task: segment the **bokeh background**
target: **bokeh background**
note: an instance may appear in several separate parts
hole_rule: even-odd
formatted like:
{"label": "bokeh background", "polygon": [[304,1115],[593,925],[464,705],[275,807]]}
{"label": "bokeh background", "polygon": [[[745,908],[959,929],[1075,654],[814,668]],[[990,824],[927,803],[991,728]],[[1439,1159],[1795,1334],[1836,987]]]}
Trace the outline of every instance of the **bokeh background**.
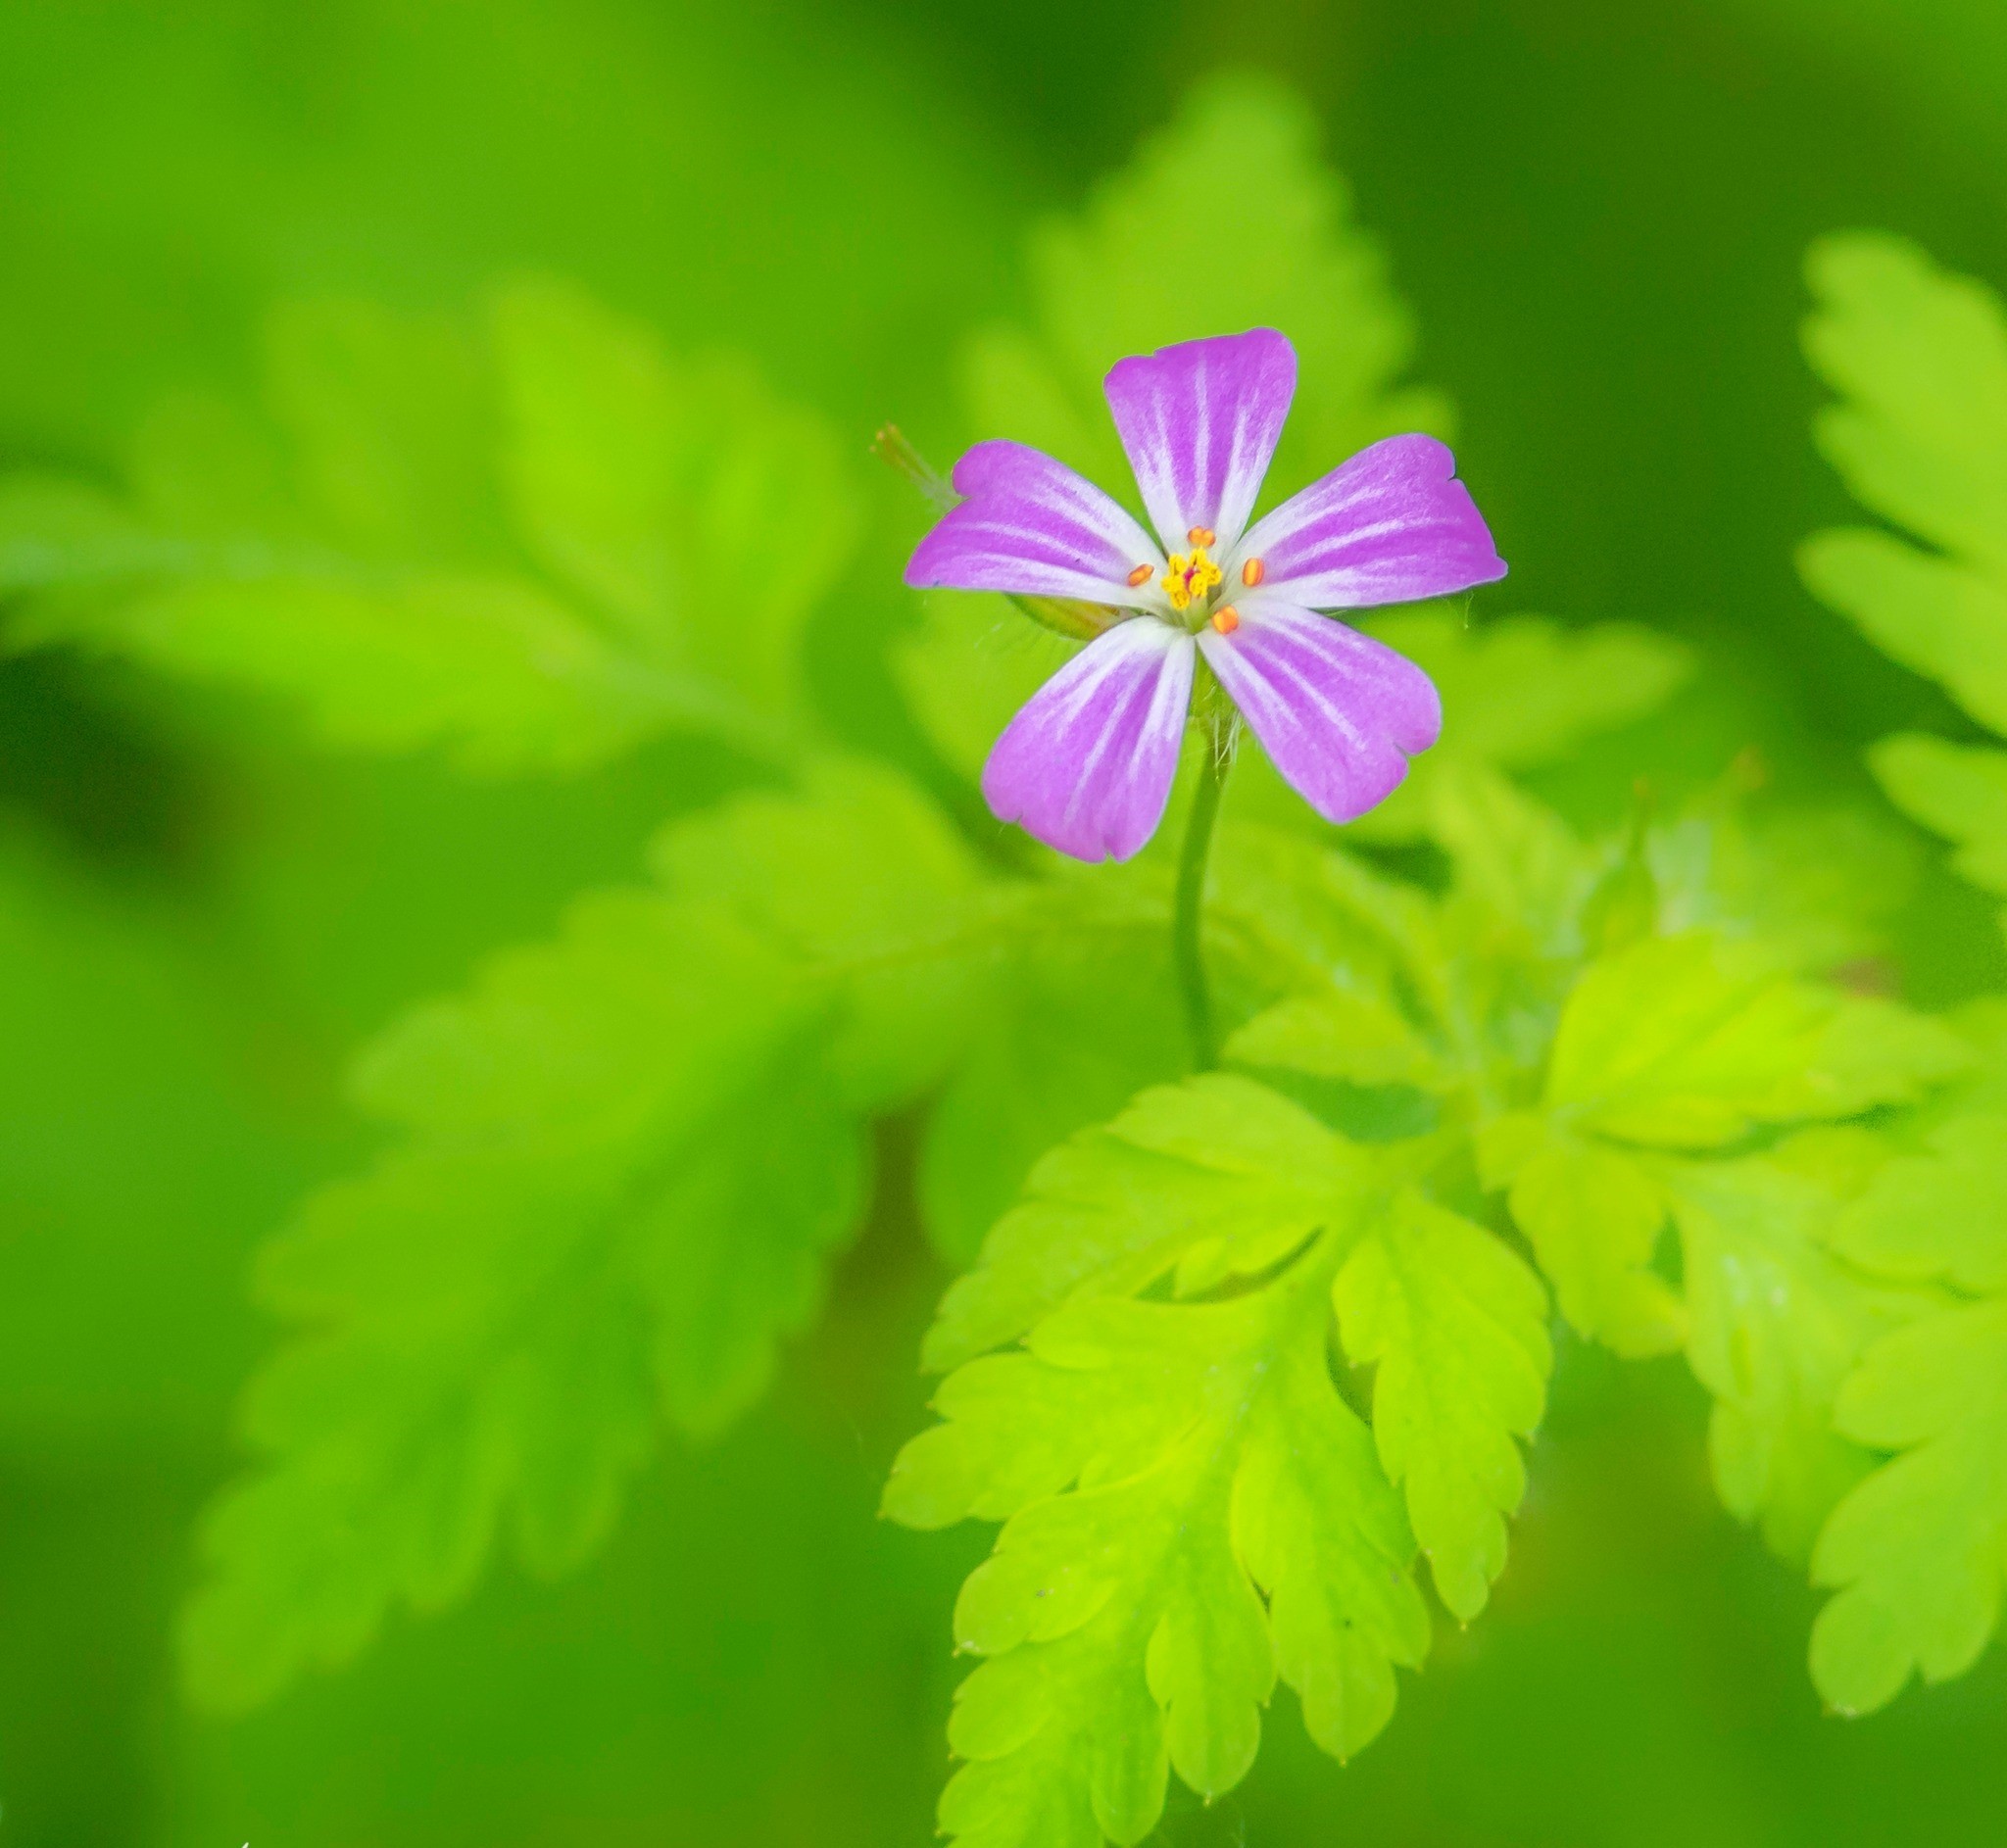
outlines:
{"label": "bokeh background", "polygon": [[[1079,200],[1210,71],[1267,69],[1301,90],[1420,323],[1420,372],[1459,405],[1459,456],[1514,566],[1511,608],[1656,624],[1695,645],[1700,674],[1631,751],[1675,787],[1751,745],[1780,787],[1878,805],[1859,752],[1894,728],[1966,729],[1939,694],[1877,656],[1798,586],[1792,547],[1846,507],[1806,437],[1818,392],[1798,354],[1806,243],[1837,226],[1902,231],[1953,267],[2007,282],[2007,14],[1985,0],[1353,0],[1149,5],[1123,0],[750,0],[733,6],[630,0],[0,0],[0,462],[117,481],[148,408],[188,386],[251,392],[274,307],[327,294],[451,317],[512,273],[555,270],[688,347],[732,346],[862,448],[888,415],[945,459],[963,441],[953,358],[970,328],[1019,310],[1027,228]],[[556,1584],[502,1567],[465,1607],[394,1628],[363,1663],[233,1723],[194,1713],[179,1694],[171,1640],[199,1507],[231,1468],[233,1399],[266,1338],[243,1284],[248,1253],[314,1183],[354,1164],[368,1138],[343,1102],[343,1065],[368,1034],[500,945],[544,934],[582,883],[628,876],[662,815],[709,799],[726,774],[693,748],[661,744],[594,775],[471,784],[424,758],[376,765],[310,748],[267,711],[60,652],[0,659],[0,1840],[28,1844],[887,1843],[927,1839],[945,1760],[949,1606],[984,1536],[902,1533],[873,1518],[884,1463],[920,1415],[913,1347],[941,1277],[907,1206],[910,1132],[887,1128],[879,1209],[764,1408],[712,1446],[672,1449],[599,1560]],[[1175,1843],[1835,1844],[1987,1840],[2001,1826],[2007,1655],[1860,1724],[1821,1716],[1802,1667],[1811,1595],[1721,1512],[1706,1479],[1700,1395],[1675,1364],[1631,1369],[1568,1348],[1511,1567],[1481,1626],[1444,1639],[1385,1738],[1344,1772],[1317,1756],[1281,1701],[1255,1774],[1210,1812],[1175,1791],[1162,1837]],[[869,479],[871,537],[811,638],[818,705],[836,731],[941,777],[896,696],[885,650],[914,618],[896,572],[919,516],[891,478]],[[1895,938],[1906,991],[1935,1004],[2007,981],[1989,909],[1919,855]],[[1587,819],[1611,820],[1631,798],[1607,752],[1554,773],[1552,794]],[[1259,263],[1226,218],[1190,226],[1206,262]]]}

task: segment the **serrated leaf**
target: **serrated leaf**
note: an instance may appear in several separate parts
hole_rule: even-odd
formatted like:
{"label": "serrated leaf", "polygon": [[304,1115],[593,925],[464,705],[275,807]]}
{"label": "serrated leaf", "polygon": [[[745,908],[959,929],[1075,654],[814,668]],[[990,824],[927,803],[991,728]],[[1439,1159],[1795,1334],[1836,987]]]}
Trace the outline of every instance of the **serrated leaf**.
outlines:
{"label": "serrated leaf", "polygon": [[1856,1443],[1901,1453],[1859,1483],[1837,1507],[1819,1537],[1812,1561],[1814,1582],[1837,1588],[1814,1624],[1811,1647],[1812,1678],[1826,1701],[1843,1713],[1869,1712],[1891,1700],[1914,1673],[1933,1683],[1960,1675],[1971,1666],[1996,1629],[2007,1561],[2007,1300],[1997,1298],[1944,1310],[1890,1335],[1874,1347],[1841,1388],[1836,1405],[1836,1428]]}
{"label": "serrated leaf", "polygon": [[1686,1310],[1676,1289],[1651,1268],[1669,1211],[1664,1188],[1648,1167],[1629,1151],[1566,1133],[1534,1113],[1495,1119],[1478,1139],[1481,1169],[1489,1186],[1509,1186],[1508,1203],[1514,1222],[1530,1241],[1566,1320],[1580,1333],[1633,1358],[1667,1352],[1683,1344],[1687,1330]]}
{"label": "serrated leaf", "polygon": [[211,1579],[187,1612],[183,1646],[195,1692],[219,1707],[253,1705],[302,1670],[356,1654],[394,1602],[429,1609],[465,1593],[506,1525],[526,1564],[561,1571],[598,1544],[614,1516],[625,1480],[652,1448],[658,1405],[686,1432],[714,1431],[758,1394],[781,1338],[813,1309],[829,1250],[855,1228],[867,1172],[863,1117],[907,1098],[936,1076],[955,1036],[988,915],[982,878],[940,817],[890,774],[836,764],[800,795],[754,796],[668,833],[658,851],[663,890],[601,895],[578,905],[558,943],[497,959],[470,997],[420,1010],[377,1045],[360,1072],[364,1100],[408,1132],[371,1174],[318,1194],[266,1260],[266,1300],[301,1332],[253,1386],[247,1427],[264,1468],[224,1495],[207,1529]]}
{"label": "serrated leaf", "polygon": [[1909,669],[1945,686],[1968,712],[1997,733],[2007,734],[2007,590],[1998,579],[1922,551],[1879,530],[1845,529],[1822,532],[1805,541],[1798,554],[1798,571],[1815,597],[1853,620],[1873,645]]}
{"label": "serrated leaf", "polygon": [[1176,1268],[1186,1289],[1206,1289],[1225,1276],[1260,1271],[1302,1242],[1354,1184],[1359,1165],[1350,1148],[1306,1113],[1248,1079],[1221,1076],[1148,1093],[1105,1129],[1089,1130],[1049,1153],[1033,1170],[1023,1200],[990,1230],[978,1267],[950,1287],[922,1351],[926,1366],[944,1371],[1022,1335],[1076,1293],[1133,1293]]}
{"label": "serrated leaf", "polygon": [[[857,515],[830,435],[812,416],[780,404],[735,363],[681,366],[640,331],[555,288],[523,288],[499,313],[499,359],[449,327],[399,318],[366,304],[317,304],[280,311],[268,341],[265,400],[290,443],[276,459],[255,424],[215,406],[177,399],[146,426],[135,460],[136,504],[128,509],[79,488],[25,476],[0,482],[0,588],[27,594],[9,633],[13,648],[67,644],[136,659],[161,672],[278,696],[300,707],[327,743],[378,754],[440,746],[471,772],[578,771],[670,729],[708,732],[767,759],[785,759],[805,725],[798,655],[808,610],[846,564]],[[557,587],[526,566],[525,552],[549,567]],[[505,461],[516,491],[514,509],[501,492]]]}
{"label": "serrated leaf", "polygon": [[1880,1104],[1907,1100],[1973,1064],[1972,1050],[1944,1026],[1885,1001],[1861,997],[1777,970],[1765,957],[1704,931],[1645,940],[1590,965],[1573,986],[1555,1031],[1540,1110],[1494,1114],[1480,1130],[1478,1151],[1486,1185],[1506,1188],[1514,1221],[1528,1237],[1571,1325],[1625,1354],[1645,1355],[1676,1347],[1688,1332],[1687,1308],[1652,1265],[1668,1210],[1667,1170],[1644,1150],[1719,1148],[1764,1125],[1846,1118]]}
{"label": "serrated leaf", "polygon": [[743,712],[712,689],[623,657],[530,582],[505,578],[417,578],[391,589],[276,571],[245,581],[207,575],[137,591],[111,604],[43,603],[15,626],[19,643],[68,641],[185,679],[252,689],[291,702],[325,743],[348,751],[399,754],[441,744],[460,767],[477,773],[584,769],[674,724],[763,742]]}
{"label": "serrated leaf", "polygon": [[[1039,1164],[1022,1204],[993,1233],[980,1269],[952,1289],[930,1345],[935,1360],[961,1360],[936,1400],[944,1422],[906,1446],[886,1488],[887,1513],[931,1528],[973,1515],[1006,1521],[993,1557],[970,1578],[955,1613],[959,1644],[989,1658],[960,1689],[950,1739],[964,1764],[942,1800],[943,1826],[983,1846],[1138,1840],[1157,1822],[1169,1768],[1208,1798],[1240,1780],[1258,1744],[1260,1707],[1278,1671],[1302,1692],[1313,1736],[1343,1754],[1370,1737],[1392,1708],[1392,1665],[1419,1660],[1428,1625],[1407,1569],[1414,1545],[1365,1432],[1335,1389],[1328,1359],[1334,1278],[1403,1180],[1278,1095],[1243,1078],[1216,1076],[1147,1094],[1108,1129],[1085,1133]],[[1412,1384],[1388,1388],[1405,1413],[1400,1455],[1417,1479],[1459,1448],[1422,1413]],[[1362,1279],[1357,1312],[1384,1352],[1420,1350],[1387,1316],[1385,1295]],[[1395,1238],[1404,1287],[1411,1237],[1433,1245],[1446,1236],[1419,1205]],[[1215,1299],[1189,1299],[1232,1278],[1250,1282]],[[1136,1299],[1159,1279],[1171,1284],[1172,1300]],[[1024,1330],[1023,1350],[981,1353]]]}
{"label": "serrated leaf", "polygon": [[1376,1449],[1391,1481],[1403,1487],[1411,1526],[1446,1608],[1466,1622],[1480,1613],[1505,1559],[1505,1517],[1517,1511],[1526,1481],[1516,1438],[1529,1437],[1541,1421],[1552,1356],[1545,1326],[1546,1294],[1531,1269],[1488,1231],[1409,1191],[1346,1261],[1333,1289],[1342,1340],[1353,1364],[1375,1366],[1372,1405]]}
{"label": "serrated leaf", "polygon": [[1827,1514],[1871,1465],[1869,1453],[1834,1433],[1834,1401],[1842,1380],[1870,1343],[1932,1307],[1929,1294],[1863,1277],[1838,1260],[1829,1244],[1832,1226],[1846,1196],[1884,1153],[1865,1132],[1811,1132],[1767,1157],[1718,1164],[1671,1164],[1666,1181],[1682,1241],[1686,1294],[1690,1316],[1689,1364],[1715,1400],[1709,1435],[1714,1474],[1724,1504],[1740,1519],[1759,1522],[1773,1550],[1802,1560]]}
{"label": "serrated leaf", "polygon": [[1927,1152],[1891,1160],[1837,1223],[1831,1238],[1836,1251],[1884,1278],[1942,1282],[1978,1294],[2007,1289],[2007,1113],[1983,1108],[1954,1116],[1931,1133]]}
{"label": "serrated leaf", "polygon": [[1952,866],[1968,881],[1988,891],[2007,893],[2007,753],[1954,744],[1921,734],[1901,734],[1881,741],[1870,753],[1870,763],[1891,801],[1918,821],[1958,846]]}
{"label": "serrated leaf", "polygon": [[1943,1027],[1897,1005],[1771,972],[1760,959],[1738,954],[1707,933],[1645,941],[1588,969],[1570,998],[1555,1038],[1545,1094],[1546,1108],[1574,1125],[1619,1141],[1664,1147],[1707,1147],[1729,1143],[1758,1123],[1842,1118],[1879,1103],[1904,1101],[1970,1063],[1970,1052]]}
{"label": "serrated leaf", "polygon": [[1808,275],[1821,308],[1805,328],[1805,348],[1815,367],[1844,398],[1821,413],[1817,428],[1821,448],[1864,505],[1995,575],[2007,568],[2007,319],[1994,293],[1972,280],[1945,274],[1917,247],[1894,237],[1860,232],[1820,241],[1808,260]]}
{"label": "serrated leaf", "polygon": [[857,511],[833,439],[818,419],[775,400],[738,362],[678,363],[646,328],[613,315],[574,288],[543,281],[520,284],[499,296],[493,321],[509,422],[507,471],[522,532],[539,559],[600,608],[650,657],[699,670],[763,711],[785,713],[798,705],[800,633],[809,610],[843,573],[855,545]]}
{"label": "serrated leaf", "polygon": [[1367,1086],[1403,1085],[1436,1090],[1445,1077],[1435,1050],[1400,1010],[1383,996],[1335,986],[1328,991],[1292,997],[1263,1012],[1233,1035],[1224,1048],[1229,1059],[1251,1067],[1284,1067]]}

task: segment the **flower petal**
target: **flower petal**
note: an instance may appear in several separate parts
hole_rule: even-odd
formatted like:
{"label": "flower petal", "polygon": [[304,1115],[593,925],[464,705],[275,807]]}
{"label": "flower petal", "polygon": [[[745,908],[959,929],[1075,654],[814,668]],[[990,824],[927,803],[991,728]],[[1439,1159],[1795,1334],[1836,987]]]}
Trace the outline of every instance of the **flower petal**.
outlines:
{"label": "flower petal", "polygon": [[1105,395],[1147,509],[1168,553],[1186,550],[1190,528],[1211,529],[1220,548],[1230,549],[1247,523],[1289,411],[1297,380],[1297,359],[1289,340],[1274,330],[1257,329],[1248,333],[1188,342],[1118,363],[1105,378]]}
{"label": "flower petal", "polygon": [[1021,708],[998,740],[983,770],[982,792],[999,819],[1019,824],[1045,844],[1081,860],[1125,859],[1143,848],[1161,819],[1175,771],[1189,705],[1196,655],[1190,634],[1146,615],[1118,623],[1073,657]]}
{"label": "flower petal", "polygon": [[1448,595],[1503,576],[1507,568],[1466,488],[1454,476],[1454,458],[1446,446],[1431,437],[1416,434],[1388,438],[1369,447],[1261,518],[1227,562],[1230,587],[1246,559],[1262,559],[1264,587],[1301,606],[1318,608],[1358,608]]}
{"label": "flower petal", "polygon": [[[1165,601],[1157,581],[1165,565],[1156,546],[1136,520],[1107,495],[1056,460],[1020,443],[998,440],[978,444],[962,457],[953,472],[953,486],[965,499],[946,514],[917,548],[904,574],[909,586],[1000,591],[1084,600],[1105,605],[1155,608]],[[1127,581],[1138,565],[1150,565],[1151,574],[1137,588]]]}
{"label": "flower petal", "polygon": [[1198,642],[1209,664],[1285,779],[1326,819],[1337,823],[1354,819],[1384,801],[1405,777],[1408,756],[1432,746],[1442,730],[1441,705],[1435,686],[1421,669],[1388,647],[1327,616],[1264,595],[1237,600],[1240,621],[1230,635],[1203,628]]}

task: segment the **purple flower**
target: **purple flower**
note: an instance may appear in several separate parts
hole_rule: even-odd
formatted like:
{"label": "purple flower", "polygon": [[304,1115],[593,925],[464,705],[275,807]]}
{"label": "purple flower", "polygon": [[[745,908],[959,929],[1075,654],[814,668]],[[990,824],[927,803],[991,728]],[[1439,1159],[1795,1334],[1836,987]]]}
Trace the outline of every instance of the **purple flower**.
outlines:
{"label": "purple flower", "polygon": [[1105,394],[1157,540],[1103,492],[1053,459],[1014,441],[982,442],[959,460],[952,483],[962,498],[915,550],[906,583],[1087,601],[1118,611],[1115,621],[1047,682],[1007,725],[987,760],[981,786],[993,810],[1053,848],[1084,860],[1130,857],[1154,832],[1169,797],[1199,652],[1284,777],[1327,820],[1349,821],[1384,800],[1441,732],[1440,699],[1425,672],[1382,644],[1318,612],[1435,598],[1499,578],[1506,570],[1444,443],[1420,434],[1377,442],[1248,527],[1248,522],[1295,393],[1297,356],[1280,332],[1263,329],[1177,345],[1118,363],[1105,379]]}

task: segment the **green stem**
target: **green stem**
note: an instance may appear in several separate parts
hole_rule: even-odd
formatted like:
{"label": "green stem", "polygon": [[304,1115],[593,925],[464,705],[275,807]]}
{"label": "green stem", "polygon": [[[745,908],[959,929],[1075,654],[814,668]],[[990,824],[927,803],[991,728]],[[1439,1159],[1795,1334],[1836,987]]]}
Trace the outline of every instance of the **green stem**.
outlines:
{"label": "green stem", "polygon": [[1179,859],[1172,924],[1173,966],[1184,1001],[1196,1070],[1204,1071],[1217,1067],[1219,1048],[1201,944],[1201,912],[1210,844],[1232,756],[1230,741],[1214,728],[1209,753],[1194,797]]}

